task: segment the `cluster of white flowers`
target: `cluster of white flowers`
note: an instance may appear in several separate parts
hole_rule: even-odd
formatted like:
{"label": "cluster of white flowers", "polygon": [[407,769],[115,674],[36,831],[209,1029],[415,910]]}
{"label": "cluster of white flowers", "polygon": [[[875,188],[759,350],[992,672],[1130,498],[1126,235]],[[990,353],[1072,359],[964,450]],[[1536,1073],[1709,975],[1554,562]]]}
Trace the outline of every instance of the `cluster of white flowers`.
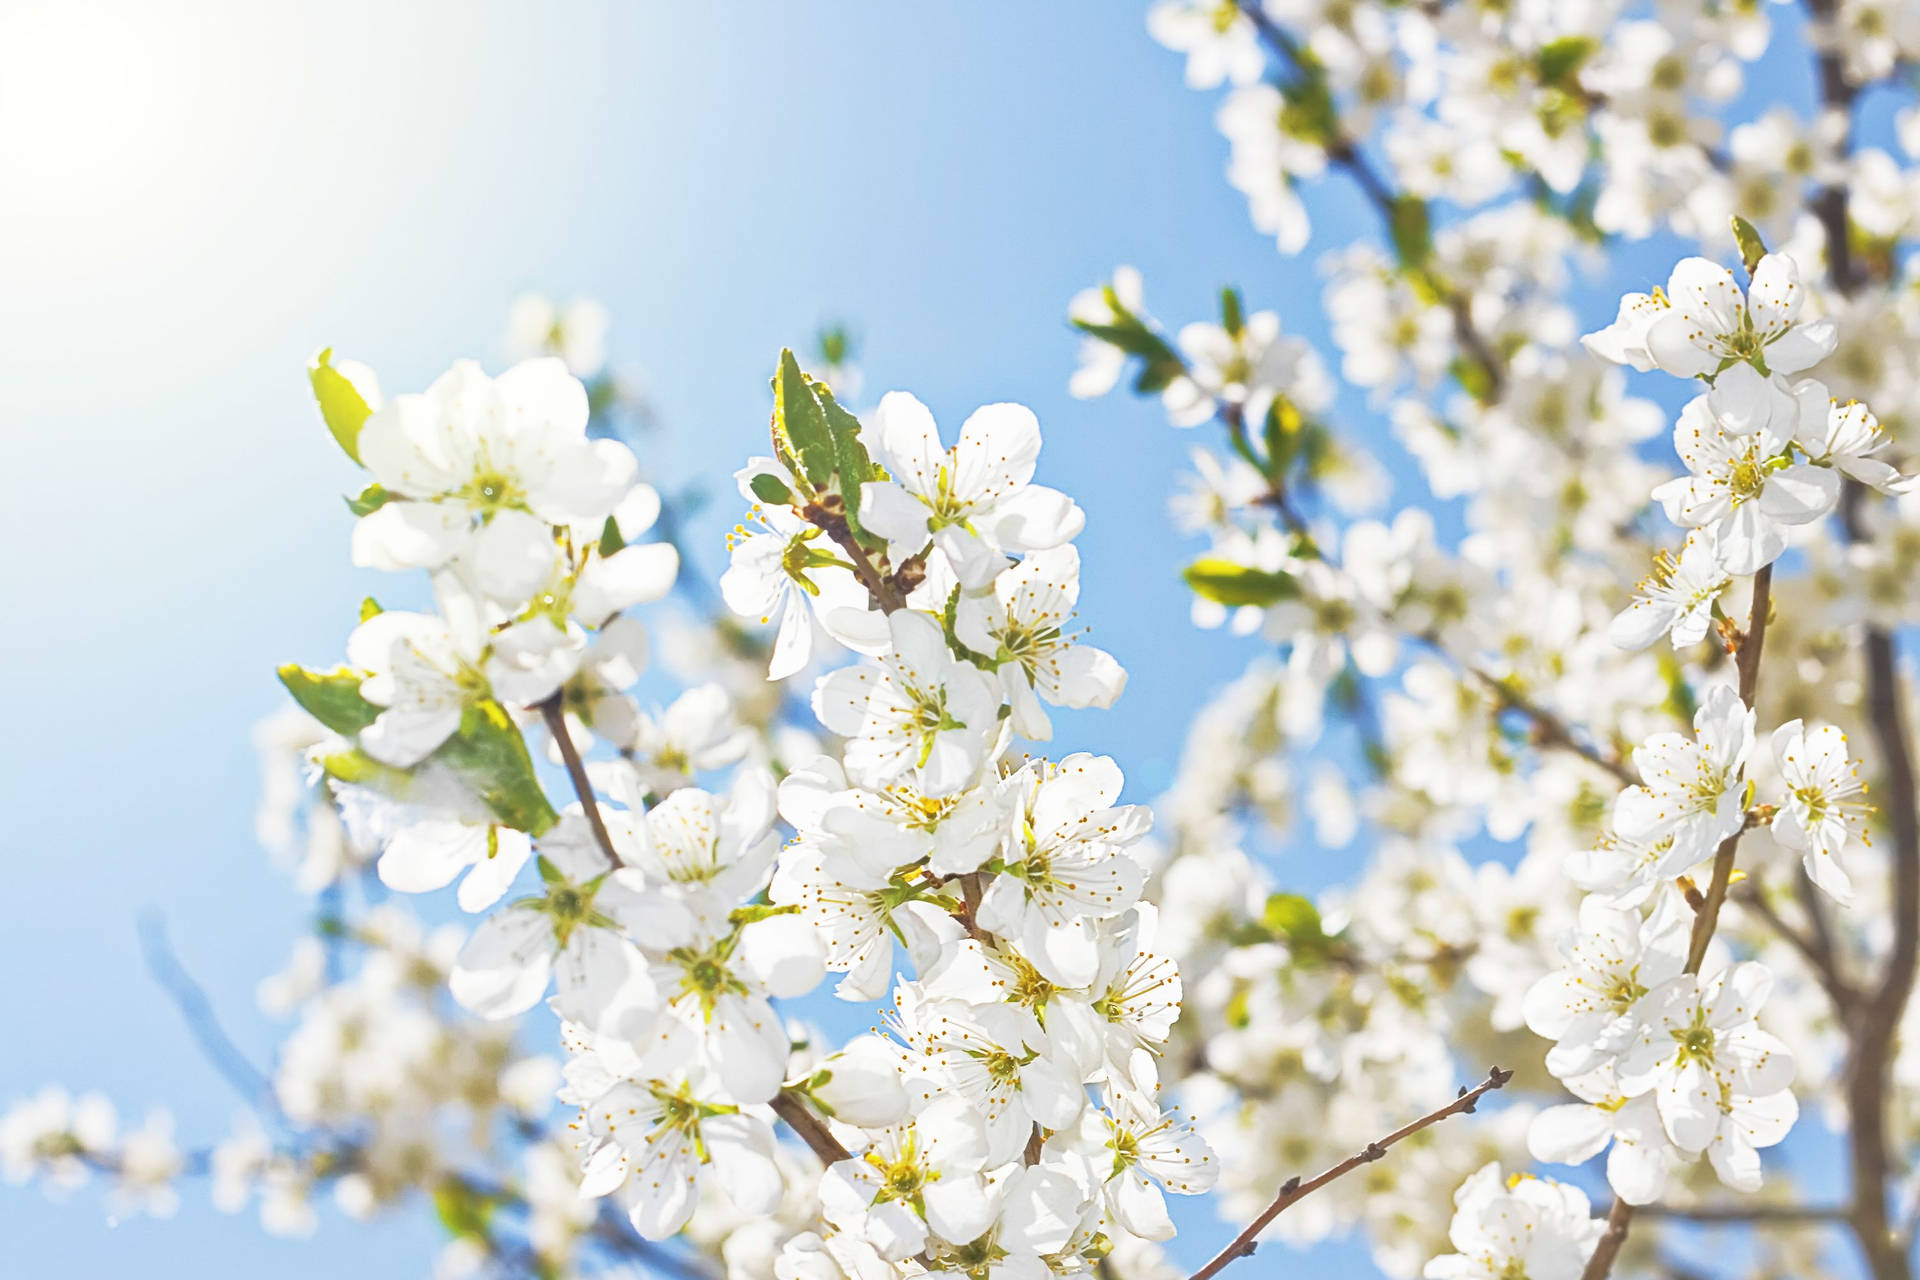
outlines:
{"label": "cluster of white flowers", "polygon": [[[1215,1181],[1213,1153],[1160,1097],[1156,1060],[1180,1008],[1178,968],[1156,949],[1135,846],[1152,824],[1148,809],[1120,803],[1121,771],[1106,757],[1021,758],[1010,744],[1050,738],[1049,707],[1107,707],[1126,673],[1074,625],[1081,509],[1032,480],[1040,443],[1034,415],[1015,404],[980,409],[947,450],[926,408],[903,392],[884,398],[868,430],[787,355],[776,378],[775,451],[739,476],[769,532],[737,539],[724,594],[735,605],[793,597],[770,657],[775,672],[815,654],[814,618],[870,656],[816,678],[811,704],[837,751],[804,732],[772,738],[741,723],[733,693],[710,682],[650,714],[630,695],[646,656],[646,631],[623,611],[666,594],[678,566],[671,544],[638,542],[660,509],[626,445],[589,435],[586,390],[554,357],[530,359],[495,379],[462,362],[424,393],[382,402],[365,371],[316,363],[314,385],[333,434],[373,479],[355,501],[358,562],[431,574],[432,613],[363,608],[342,668],[280,672],[305,714],[262,731],[272,767],[262,836],[299,860],[299,880],[337,906],[355,883],[415,894],[451,886],[478,926],[425,931],[394,903],[324,921],[261,995],[271,1012],[299,1014],[264,1097],[275,1133],[251,1122],[203,1160],[226,1208],[258,1198],[274,1230],[309,1230],[318,1185],[358,1217],[428,1189],[455,1233],[454,1269],[499,1260],[488,1221],[509,1202],[524,1214],[527,1248],[553,1267],[608,1230],[591,1198],[615,1204],[639,1238],[732,1241],[725,1216],[786,1224],[753,1246],[759,1266],[794,1274],[1076,1274],[1116,1251],[1151,1271],[1153,1244],[1174,1234],[1163,1193],[1197,1194]],[[7,1118],[8,1173],[64,1183],[93,1168],[167,1196],[183,1162],[158,1130],[114,1142],[110,1113],[51,1094]],[[884,1027],[835,1049],[775,1005],[809,993],[832,970],[843,1000],[892,999]],[[560,1018],[566,1065],[518,1051],[515,1023],[543,1000]],[[530,1139],[510,1194],[476,1178],[503,1119]],[[564,1141],[541,1130],[554,1091],[580,1111]],[[537,760],[565,769],[575,801],[552,805]],[[571,1147],[577,1197],[556,1196],[552,1155]],[[775,1143],[781,1121],[803,1138],[810,1157]],[[360,953],[350,975],[339,974],[341,946]]]}
{"label": "cluster of white flowers", "polygon": [[171,1217],[180,1201],[172,1183],[186,1168],[186,1158],[174,1142],[172,1117],[165,1109],[152,1111],[139,1128],[121,1132],[113,1103],[99,1093],[75,1097],[59,1086],[50,1086],[0,1115],[0,1176],[15,1185],[38,1179],[58,1194],[85,1184],[97,1174],[110,1178],[112,1204],[118,1213]]}
{"label": "cluster of white flowers", "polygon": [[[1672,1169],[1705,1153],[1723,1182],[1741,1192],[1760,1188],[1760,1149],[1781,1142],[1797,1117],[1792,1052],[1756,1024],[1774,981],[1766,964],[1717,955],[1708,944],[1744,827],[1770,810],[1776,839],[1803,854],[1809,880],[1845,903],[1851,890],[1839,855],[1865,832],[1857,771],[1838,729],[1790,722],[1770,736],[1785,796],[1757,810],[1748,770],[1755,745],[1754,713],[1735,688],[1716,683],[1701,700],[1690,734],[1656,732],[1632,753],[1637,777],[1614,801],[1609,830],[1596,849],[1573,860],[1569,872],[1589,894],[1561,947],[1566,962],[1527,992],[1526,1015],[1531,1029],[1556,1041],[1546,1064],[1583,1102],[1543,1111],[1530,1136],[1536,1158],[1578,1164],[1612,1144],[1606,1170],[1617,1196],[1630,1205],[1660,1198]],[[1797,323],[1802,290],[1794,261],[1772,253],[1756,259],[1748,294],[1725,270],[1698,258],[1679,265],[1665,294],[1629,296],[1616,323],[1586,341],[1606,358],[1709,382],[1680,415],[1675,448],[1692,474],[1653,491],[1675,521],[1696,530],[1678,562],[1667,560],[1611,630],[1617,642],[1643,648],[1668,631],[1679,645],[1698,642],[1729,579],[1762,571],[1747,632],[1732,635],[1745,687],[1752,685],[1768,616],[1772,564],[1786,547],[1785,524],[1805,524],[1829,513],[1838,498],[1841,471],[1888,491],[1903,484],[1892,468],[1864,456],[1881,444],[1872,417],[1861,406],[1832,407],[1820,383],[1785,381],[1832,349],[1830,325]],[[1842,432],[1827,426],[1828,415],[1853,424]],[[1840,434],[1848,440],[1843,456],[1829,443]],[[1706,560],[1682,580],[1689,558]]]}
{"label": "cluster of white flowers", "polygon": [[[1334,357],[1248,318],[1230,290],[1212,344],[1155,322],[1133,269],[1074,299],[1068,315],[1084,337],[1073,394],[1102,395],[1125,376],[1182,427],[1217,419],[1226,448],[1201,447],[1172,516],[1207,545],[1188,570],[1195,619],[1272,644],[1196,718],[1153,852],[1163,945],[1194,973],[1176,1042],[1200,1069],[1183,1083],[1223,1161],[1223,1214],[1237,1218],[1303,1163],[1299,1116],[1327,1116],[1328,1156],[1358,1134],[1346,1117],[1411,1107],[1463,1056],[1539,1055],[1508,1037],[1530,1025],[1563,1042],[1518,1079],[1537,1095],[1571,1087],[1579,1104],[1508,1108],[1437,1151],[1580,1162],[1605,1150],[1622,1200],[1701,1194],[1695,1161],[1741,1191],[1759,1184],[1759,1156],[1810,1105],[1833,1127],[1892,1125],[1901,1151],[1920,1138],[1905,1101],[1866,1115],[1849,1079],[1917,1060],[1840,1071],[1845,1054],[1892,1054],[1894,1038],[1859,1039],[1864,1001],[1902,1011],[1901,919],[1862,779],[1904,765],[1884,736],[1862,753],[1837,728],[1904,694],[1857,660],[1861,640],[1920,619],[1920,510],[1897,466],[1914,409],[1916,313],[1899,244],[1917,210],[1911,167],[1852,139],[1845,112],[1904,55],[1880,5],[1815,6],[1812,58],[1840,68],[1841,95],[1810,125],[1778,106],[1756,121],[1720,123],[1781,21],[1749,7],[1662,4],[1656,24],[1617,5],[1480,7],[1165,2],[1149,29],[1188,60],[1193,87],[1231,86],[1218,118],[1255,225],[1292,253],[1308,242],[1313,185],[1346,176],[1380,215],[1383,244],[1333,242],[1321,261]],[[1399,1200],[1415,1168],[1378,1169],[1288,1213],[1276,1229],[1303,1242],[1361,1223],[1383,1271],[1412,1275],[1445,1233],[1426,1212],[1478,1164],[1466,1162]],[[1626,298],[1617,322],[1580,341],[1571,268],[1597,244],[1673,231],[1716,259],[1738,250],[1752,284],[1705,256],[1684,260],[1664,288]],[[1338,427],[1322,369],[1335,368],[1387,420],[1435,499],[1461,509],[1372,516],[1387,496],[1365,425]],[[1368,851],[1354,884],[1308,898],[1277,891],[1261,855],[1313,842]],[[1673,432],[1678,479],[1651,448],[1672,416],[1611,364],[1698,380]],[[1735,690],[1737,649],[1765,628],[1764,703],[1780,725],[1756,744],[1751,702]],[[1605,992],[1607,1021],[1566,975],[1606,955],[1642,976]],[[1595,1245],[1584,1202],[1553,1263],[1524,1263],[1528,1274],[1580,1274]],[[1642,515],[1650,493],[1685,536],[1666,551]],[[1486,837],[1520,846],[1510,870],[1459,847]],[[1687,964],[1701,909],[1725,936]],[[1742,831],[1739,859],[1716,892],[1710,863]],[[1655,568],[1630,602],[1618,585],[1650,557]]]}
{"label": "cluster of white flowers", "polygon": [[[1115,1248],[1172,1236],[1162,1192],[1203,1192],[1215,1179],[1214,1157],[1179,1114],[1163,1109],[1154,1061],[1180,1008],[1178,969],[1156,949],[1135,846],[1152,821],[1146,808],[1118,804],[1123,780],[1112,760],[1081,754],[1053,762],[1009,756],[1011,738],[1050,739],[1048,707],[1107,707],[1122,690],[1126,673],[1071,626],[1078,594],[1080,509],[1061,493],[1031,483],[1041,440],[1033,414],[1016,404],[989,405],[970,415],[950,449],[922,403],[899,391],[883,397],[867,430],[838,407],[829,391],[785,366],[776,381],[775,457],[755,459],[738,476],[758,528],[738,531],[723,589],[737,611],[780,623],[772,675],[783,675],[815,653],[814,626],[868,656],[817,679],[811,703],[821,725],[844,741],[840,756],[798,768],[779,784],[778,812],[798,834],[773,866],[767,901],[834,973],[841,999],[893,998],[883,1032],[860,1038],[790,1088],[826,1117],[814,1149],[832,1158],[820,1187],[821,1229],[788,1243],[789,1265],[810,1275],[830,1257],[851,1275],[876,1267],[1075,1273]],[[639,1138],[600,1132],[601,1121],[631,1123],[588,1103],[596,1138],[634,1159]],[[911,967],[897,974],[896,942]]]}
{"label": "cluster of white flowers", "polygon": [[[429,1198],[452,1239],[439,1271],[573,1277],[698,1252],[733,1280],[1168,1278],[1169,1194],[1204,1192],[1248,1233],[1202,1272],[1209,1277],[1264,1229],[1297,1246],[1357,1230],[1385,1275],[1485,1280],[1606,1274],[1628,1226],[1651,1257],[1673,1240],[1641,1204],[1735,1219],[1751,1204],[1852,1233],[1874,1276],[1902,1276],[1920,1133],[1920,1005],[1911,1002],[1920,883],[1902,630],[1920,622],[1920,498],[1904,478],[1920,413],[1920,180],[1909,163],[1854,137],[1855,102],[1920,59],[1920,25],[1886,0],[1815,0],[1805,30],[1822,109],[1735,117],[1761,91],[1748,70],[1800,21],[1781,8],[1703,0],[1465,5],[1309,0],[1159,0],[1147,27],[1221,103],[1228,173],[1259,231],[1293,254],[1328,231],[1314,188],[1349,179],[1381,230],[1323,255],[1325,332],[1223,290],[1217,319],[1162,327],[1130,267],[1072,299],[1079,398],[1129,385],[1195,445],[1172,519],[1202,544],[1186,569],[1194,619],[1257,650],[1195,715],[1155,827],[1107,756],[1027,757],[1063,713],[1113,705],[1127,674],[1077,623],[1083,510],[1035,479],[1041,431],[1021,405],[977,409],[948,448],[926,406],[896,391],[859,417],[845,330],[822,333],[817,378],[785,356],[774,378],[770,449],[735,476],[746,503],[718,595],[733,617],[634,619],[679,581],[673,514],[608,421],[639,406],[606,367],[604,310],[529,296],[515,305],[504,375],[462,362],[423,394],[384,401],[368,370],[322,356],[311,373],[329,428],[369,475],[353,506],[355,563],[429,575],[430,611],[363,609],[340,669],[281,672],[300,706],[261,728],[268,794],[259,835],[318,902],[317,927],[260,999],[295,1022],[246,1124],[206,1154],[175,1148],[163,1117],[118,1137],[106,1104],[48,1091],[0,1119],[0,1167],[58,1188],[99,1175],[123,1207],[165,1211],[188,1173],[278,1231],[311,1230],[321,1191],[355,1217]],[[1655,232],[1697,251],[1595,332],[1573,268]],[[1798,1122],[1852,1133],[1854,1198],[1838,1215],[1775,1148]],[[1834,1237],[1813,1229],[1756,1251],[1755,1280],[1830,1272]],[[1515,1064],[1502,1104],[1441,1130],[1466,1062]],[[1574,1187],[1502,1170],[1601,1158],[1616,1204],[1605,1222]],[[455,884],[475,927],[428,929],[388,897]],[[884,1004],[864,1034],[831,1038],[798,1015],[840,1001]],[[1300,845],[1353,851],[1350,875],[1268,861]],[[684,687],[653,704],[642,673],[657,655]],[[1900,152],[1920,155],[1920,108],[1893,117]],[[527,1047],[556,1014],[564,1065]],[[1354,1169],[1295,1203],[1291,1178]],[[1424,1111],[1388,1160],[1375,1140]]]}

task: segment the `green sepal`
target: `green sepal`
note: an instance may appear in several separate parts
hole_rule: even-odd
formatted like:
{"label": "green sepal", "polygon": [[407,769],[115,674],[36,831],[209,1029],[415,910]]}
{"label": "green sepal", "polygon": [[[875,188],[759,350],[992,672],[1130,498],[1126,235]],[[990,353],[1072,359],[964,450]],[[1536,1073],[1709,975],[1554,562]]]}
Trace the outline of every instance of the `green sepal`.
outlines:
{"label": "green sepal", "polygon": [[363,623],[384,612],[383,608],[372,596],[363,598],[359,612],[359,620]]}
{"label": "green sepal", "polygon": [[778,476],[763,472],[752,477],[749,487],[754,496],[764,502],[776,505],[790,505],[793,500],[792,490]]}
{"label": "green sepal", "polygon": [[331,433],[344,452],[358,464],[361,460],[358,447],[359,433],[371,411],[364,398],[348,378],[332,367],[330,348],[321,351],[309,368],[310,382],[324,420]]}
{"label": "green sepal", "polygon": [[1750,279],[1762,258],[1766,256],[1767,250],[1763,240],[1756,228],[1743,217],[1736,215],[1731,218],[1732,231]]}
{"label": "green sepal", "polygon": [[342,666],[326,672],[316,672],[289,662],[278,669],[279,679],[299,705],[328,729],[349,737],[371,725],[383,709],[367,700],[359,692],[366,673]]}
{"label": "green sepal", "polygon": [[1268,606],[1299,595],[1299,587],[1289,574],[1254,568],[1218,557],[1203,557],[1187,567],[1182,576],[1197,595],[1227,606]]}
{"label": "green sepal", "polygon": [[379,509],[392,499],[392,495],[380,485],[376,483],[369,485],[358,494],[345,499],[346,504],[354,516],[365,516]]}
{"label": "green sepal", "polygon": [[396,800],[406,800],[413,789],[413,777],[408,771],[375,760],[356,746],[324,755],[318,762],[326,776],[344,784],[363,787]]}
{"label": "green sepal", "polygon": [[598,549],[602,558],[609,558],[627,546],[615,518],[609,514],[604,524],[599,538]]}
{"label": "green sepal", "polygon": [[523,736],[504,707],[491,697],[466,706],[459,729],[438,749],[435,755],[470,787],[504,825],[538,836],[552,827],[558,818],[539,783]]}
{"label": "green sepal", "polygon": [[749,903],[733,910],[728,917],[730,924],[737,927],[784,915],[797,914],[800,909],[798,904],[779,905],[768,903]]}
{"label": "green sepal", "polygon": [[536,860],[536,866],[540,879],[547,884],[566,883],[566,878],[556,865],[543,855],[537,855]]}
{"label": "green sepal", "polygon": [[1228,334],[1237,339],[1244,329],[1244,311],[1241,297],[1237,289],[1230,286],[1222,289],[1221,298],[1222,324]]}

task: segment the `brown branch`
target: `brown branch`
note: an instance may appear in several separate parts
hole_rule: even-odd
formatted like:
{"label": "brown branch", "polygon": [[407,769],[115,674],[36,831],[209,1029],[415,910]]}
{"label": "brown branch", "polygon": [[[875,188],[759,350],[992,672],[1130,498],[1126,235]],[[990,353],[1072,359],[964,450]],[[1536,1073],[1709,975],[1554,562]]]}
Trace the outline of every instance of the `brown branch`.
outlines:
{"label": "brown branch", "polygon": [[1845,1089],[1851,1120],[1851,1165],[1854,1188],[1853,1227],[1876,1280],[1911,1280],[1911,1265],[1888,1229],[1887,1182],[1891,1159],[1887,1131],[1888,1079],[1900,1022],[1913,990],[1920,953],[1920,813],[1916,812],[1915,778],[1900,706],[1902,696],[1891,635],[1881,627],[1868,627],[1865,639],[1869,715],[1887,779],[1883,788],[1891,831],[1893,940],[1882,977],[1858,1005]]}
{"label": "brown branch", "polygon": [[850,566],[856,577],[867,590],[873,601],[887,615],[907,607],[904,595],[896,581],[879,572],[867,552],[853,533],[844,510],[838,507],[836,498],[836,505],[831,508],[810,500],[799,513],[812,524],[821,529],[849,558]]}
{"label": "brown branch", "polygon": [[1387,1149],[1407,1137],[1427,1128],[1452,1115],[1473,1112],[1481,1096],[1505,1086],[1513,1074],[1496,1066],[1491,1068],[1485,1080],[1471,1089],[1463,1088],[1455,1100],[1371,1143],[1361,1151],[1309,1180],[1290,1178],[1281,1188],[1275,1199],[1203,1267],[1191,1276],[1189,1280],[1208,1280],[1237,1259],[1254,1253],[1259,1234],[1283,1211],[1307,1195],[1363,1165],[1383,1158]]}
{"label": "brown branch", "polygon": [[[1868,985],[1849,1028],[1851,1041],[1844,1091],[1851,1121],[1849,1139],[1853,1200],[1850,1223],[1875,1280],[1911,1280],[1913,1267],[1889,1229],[1887,1207],[1890,1158],[1887,1136],[1888,1077],[1897,1029],[1912,993],[1920,954],[1920,803],[1907,732],[1901,713],[1902,694],[1892,634],[1871,622],[1864,630],[1863,651],[1870,722],[1886,775],[1883,787],[1891,830],[1892,910],[1893,940],[1881,981]],[[1824,186],[1811,204],[1824,232],[1830,282],[1842,295],[1851,295],[1863,284],[1849,238],[1849,190],[1844,180]],[[1815,63],[1822,107],[1847,124],[1835,149],[1843,157],[1852,151],[1852,111],[1859,88],[1848,81],[1839,47],[1820,50]],[[1841,519],[1847,542],[1858,543],[1865,537],[1858,515],[1864,491],[1851,481],[1842,496]],[[1806,0],[1810,19],[1820,25],[1835,21],[1836,0]]]}
{"label": "brown branch", "polygon": [[[1745,824],[1720,843],[1714,858],[1711,880],[1696,911],[1685,972],[1697,975],[1712,937],[1731,882],[1739,842],[1749,824]],[[1753,707],[1759,668],[1770,615],[1772,566],[1768,564],[1755,573],[1747,628],[1736,654],[1740,699],[1749,710]],[[1628,1235],[1636,1207],[1616,1197],[1607,1217],[1607,1227],[1583,1271],[1581,1280],[1605,1280]]]}
{"label": "brown branch", "polygon": [[822,1163],[828,1166],[853,1157],[833,1135],[824,1120],[814,1114],[796,1091],[783,1090],[769,1103],[772,1109],[805,1143]]}
{"label": "brown branch", "polygon": [[1603,753],[1597,748],[1578,739],[1567,722],[1551,711],[1534,702],[1520,691],[1513,680],[1497,677],[1477,667],[1467,667],[1468,671],[1497,697],[1505,708],[1520,712],[1534,724],[1541,745],[1570,751],[1609,773],[1624,786],[1639,785],[1641,779],[1637,771],[1627,761]]}
{"label": "brown branch", "polygon": [[1817,1225],[1844,1222],[1849,1212],[1845,1205],[1826,1206],[1789,1204],[1745,1204],[1735,1203],[1686,1207],[1651,1204],[1640,1208],[1639,1212],[1649,1217],[1670,1219],[1698,1223],[1736,1223],[1792,1225]]}
{"label": "brown branch", "polygon": [[1794,948],[1813,971],[1844,1020],[1858,995],[1839,971],[1837,962],[1829,944],[1824,942],[1818,933],[1800,931],[1782,917],[1757,886],[1748,886],[1733,895],[1738,902],[1763,920],[1774,933]]}
{"label": "brown branch", "polygon": [[563,761],[597,844],[608,859],[611,867],[618,868],[623,864],[613,845],[579,751],[571,739],[562,707],[563,692],[558,691],[537,706],[551,735],[559,748]]}
{"label": "brown branch", "polygon": [[[1478,366],[1487,379],[1488,400],[1499,400],[1505,385],[1505,367],[1474,323],[1468,298],[1453,286],[1424,270],[1420,272],[1449,309],[1456,342],[1468,359]],[[1352,138],[1338,132],[1324,145],[1329,162],[1349,175],[1391,229],[1403,197],[1371,165]],[[1298,71],[1303,67],[1302,51],[1297,41],[1266,12],[1258,0],[1240,0],[1240,9],[1275,53]]]}

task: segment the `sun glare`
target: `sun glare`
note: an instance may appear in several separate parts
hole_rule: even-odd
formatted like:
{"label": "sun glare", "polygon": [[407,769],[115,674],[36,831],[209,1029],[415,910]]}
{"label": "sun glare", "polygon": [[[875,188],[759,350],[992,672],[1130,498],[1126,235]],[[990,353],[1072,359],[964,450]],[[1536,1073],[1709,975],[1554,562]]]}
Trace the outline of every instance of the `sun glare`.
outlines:
{"label": "sun glare", "polygon": [[151,250],[177,232],[209,190],[205,179],[246,123],[224,110],[218,40],[161,6],[61,4],[11,5],[0,18],[0,228],[0,259],[27,273],[69,273],[84,265],[105,266]]}

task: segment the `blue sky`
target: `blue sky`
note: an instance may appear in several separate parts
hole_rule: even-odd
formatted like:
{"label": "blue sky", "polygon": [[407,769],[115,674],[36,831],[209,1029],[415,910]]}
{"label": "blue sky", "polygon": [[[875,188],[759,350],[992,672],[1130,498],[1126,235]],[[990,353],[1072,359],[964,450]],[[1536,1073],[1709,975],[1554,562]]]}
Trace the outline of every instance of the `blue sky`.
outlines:
{"label": "blue sky", "polygon": [[[765,436],[765,380],[777,350],[844,316],[861,335],[868,394],[911,388],[952,428],[975,404],[1010,398],[1033,406],[1047,435],[1040,475],[1085,506],[1083,618],[1133,675],[1113,713],[1064,719],[1060,747],[1115,754],[1143,800],[1166,784],[1189,713],[1249,656],[1242,643],[1190,628],[1165,503],[1189,443],[1151,405],[1067,398],[1075,342],[1062,317],[1069,295],[1127,261],[1144,270],[1152,308],[1172,321],[1208,315],[1224,282],[1325,345],[1312,266],[1276,256],[1221,175],[1227,147],[1210,122],[1216,99],[1183,88],[1180,61],[1146,38],[1142,4],[795,5],[348,3],[279,12],[235,4],[0,6],[0,204],[15,232],[0,239],[0,472],[15,480],[0,513],[0,583],[16,614],[0,638],[15,723],[0,792],[13,834],[5,861],[14,909],[0,939],[1,1100],[55,1080],[108,1092],[132,1119],[153,1103],[172,1106],[187,1141],[221,1134],[236,1106],[141,966],[135,920],[157,909],[242,1045],[264,1061],[279,1029],[253,1010],[253,983],[279,965],[307,910],[252,842],[252,722],[277,705],[276,663],[332,660],[374,578],[349,567],[342,493],[356,482],[311,412],[302,365],[323,344],[376,366],[388,390],[416,388],[463,354],[494,361],[506,304],[523,288],[596,295],[612,309],[615,362],[640,372],[666,429],[648,441],[647,468],[666,481],[702,479],[719,500],[697,527],[691,572],[717,576],[734,507],[725,477]],[[237,1275],[402,1277],[422,1273],[438,1231],[419,1222],[363,1228],[329,1212],[312,1242],[276,1241],[189,1191],[178,1219],[107,1225],[96,1194],[50,1207],[35,1193],[0,1192],[9,1274],[170,1277]],[[1302,886],[1350,875],[1353,853],[1289,857],[1279,873]],[[1350,1246],[1315,1257],[1327,1276],[1372,1274]],[[1360,213],[1332,187],[1313,204],[1323,227]],[[1197,1259],[1221,1235],[1200,1221],[1181,1253]]]}

